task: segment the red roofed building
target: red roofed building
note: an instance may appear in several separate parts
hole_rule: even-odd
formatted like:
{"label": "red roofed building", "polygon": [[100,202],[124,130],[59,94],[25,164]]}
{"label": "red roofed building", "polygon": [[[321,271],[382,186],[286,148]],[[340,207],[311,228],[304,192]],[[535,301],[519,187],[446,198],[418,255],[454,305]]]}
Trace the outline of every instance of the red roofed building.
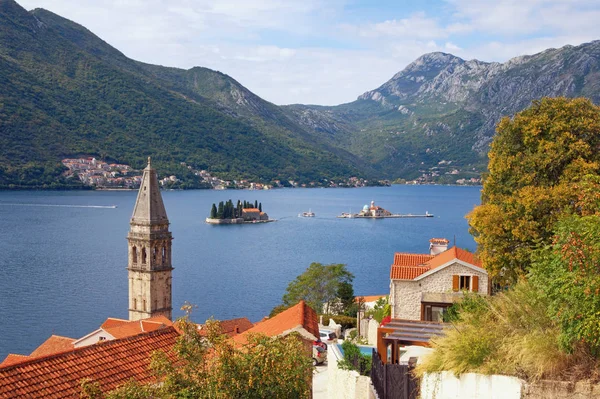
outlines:
{"label": "red roofed building", "polygon": [[244,221],[265,221],[269,219],[267,213],[263,212],[257,208],[244,208],[242,211],[242,217]]}
{"label": "red roofed building", "polygon": [[179,334],[173,326],[126,338],[74,349],[68,351],[29,360],[0,368],[0,398],[78,398],[81,392],[81,381],[86,377],[99,384],[103,392],[112,390],[132,379],[142,383],[154,382],[154,378],[149,370],[150,356],[154,351],[161,350],[169,354],[174,345]]}
{"label": "red roofed building", "polygon": [[445,309],[460,299],[465,291],[476,292],[486,295],[490,286],[487,272],[475,255],[465,250],[455,247],[448,249],[449,240],[436,238],[430,240],[430,254],[395,253],[394,262],[391,266],[390,279],[390,303],[392,307],[392,318],[410,320],[435,321],[442,321],[442,315]]}
{"label": "red roofed building", "polygon": [[257,323],[251,328],[233,338],[236,343],[243,344],[247,343],[247,335],[253,333],[261,333],[271,337],[284,336],[296,331],[305,339],[311,342],[317,340],[319,336],[319,332],[317,316],[316,312],[302,300],[296,305],[282,312],[271,318],[269,318]]}
{"label": "red roofed building", "polygon": [[145,332],[153,331],[174,325],[166,316],[160,315],[145,319],[132,321],[113,318],[108,318],[100,327],[100,328],[73,342],[72,345],[77,348],[94,344],[101,341],[108,341],[133,336]]}

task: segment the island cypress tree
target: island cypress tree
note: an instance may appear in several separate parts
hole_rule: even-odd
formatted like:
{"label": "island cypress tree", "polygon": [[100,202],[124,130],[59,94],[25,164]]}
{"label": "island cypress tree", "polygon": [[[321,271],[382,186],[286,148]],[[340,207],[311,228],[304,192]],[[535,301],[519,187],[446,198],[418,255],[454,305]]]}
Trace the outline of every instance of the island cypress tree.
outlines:
{"label": "island cypress tree", "polygon": [[223,201],[220,201],[218,206],[217,217],[217,218],[222,219],[224,218],[224,206]]}
{"label": "island cypress tree", "polygon": [[262,211],[262,203],[259,203],[259,204],[258,208],[261,213]]}
{"label": "island cypress tree", "polygon": [[210,213],[210,219],[211,217],[213,219],[217,217],[217,209],[215,203],[213,203],[212,206]]}

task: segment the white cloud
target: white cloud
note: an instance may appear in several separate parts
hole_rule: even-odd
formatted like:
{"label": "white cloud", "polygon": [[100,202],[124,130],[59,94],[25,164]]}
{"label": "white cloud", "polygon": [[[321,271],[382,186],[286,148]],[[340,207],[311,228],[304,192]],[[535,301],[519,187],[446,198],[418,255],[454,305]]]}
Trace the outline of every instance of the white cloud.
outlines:
{"label": "white cloud", "polygon": [[435,19],[427,18],[424,12],[413,14],[408,18],[398,20],[394,19],[359,27],[359,34],[364,37],[380,37],[385,36],[389,37],[412,38],[427,39],[445,37],[446,35],[443,28],[440,27]]}
{"label": "white cloud", "polygon": [[[334,104],[351,101],[364,92],[376,88],[419,56],[432,51],[446,51],[467,59],[475,58],[485,61],[504,61],[521,54],[532,54],[547,48],[580,43],[600,38],[600,6],[593,0],[445,0],[443,7],[430,3],[420,11],[407,14],[398,9],[389,12],[377,3],[353,0],[16,0],[27,9],[42,7],[83,25],[131,58],[145,62],[183,68],[202,66],[218,70],[228,74],[263,98],[276,103],[305,103]],[[351,8],[361,3],[379,11],[364,18],[349,18]]]}

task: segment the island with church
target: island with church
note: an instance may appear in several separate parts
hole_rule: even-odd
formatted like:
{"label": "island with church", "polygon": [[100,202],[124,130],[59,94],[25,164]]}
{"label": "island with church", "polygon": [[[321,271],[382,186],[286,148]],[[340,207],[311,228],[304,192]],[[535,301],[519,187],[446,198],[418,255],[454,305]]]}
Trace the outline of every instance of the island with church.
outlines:
{"label": "island with church", "polygon": [[224,202],[223,201],[219,202],[218,206],[213,202],[210,215],[206,220],[206,223],[213,224],[248,224],[272,222],[275,219],[269,219],[268,215],[262,211],[262,203],[243,201],[238,200],[235,206],[230,198],[228,201]]}

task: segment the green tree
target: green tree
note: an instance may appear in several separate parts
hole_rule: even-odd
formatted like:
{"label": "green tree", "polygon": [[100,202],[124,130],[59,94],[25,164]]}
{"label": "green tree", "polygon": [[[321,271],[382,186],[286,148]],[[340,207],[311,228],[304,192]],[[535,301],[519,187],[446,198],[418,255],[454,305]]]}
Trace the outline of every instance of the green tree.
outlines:
{"label": "green tree", "polygon": [[[324,265],[320,263],[311,263],[305,272],[298,276],[294,281],[290,282],[282,299],[284,306],[290,306],[296,303],[300,300],[305,300],[305,302],[319,313],[323,312],[323,304],[331,304],[337,299],[338,289],[341,283],[352,283],[354,276],[346,268],[345,264],[334,264]],[[325,313],[329,313],[329,309],[325,309]]]}
{"label": "green tree", "polygon": [[222,201],[220,201],[218,206],[217,217],[217,218],[222,219],[224,218],[224,205]]}
{"label": "green tree", "polygon": [[217,209],[215,203],[213,203],[212,206],[210,214],[210,218],[214,219],[215,218],[217,217]]}
{"label": "green tree", "polygon": [[[582,199],[582,195],[588,197],[600,187],[597,177],[600,173],[600,109],[586,99],[544,98],[511,118],[503,118],[498,125],[497,132],[489,153],[489,173],[484,179],[482,194],[482,205],[477,207],[467,216],[471,231],[478,245],[479,254],[486,268],[496,280],[502,283],[512,283],[526,274],[530,266],[532,250],[537,247],[549,243],[555,223],[562,217],[570,213],[585,214],[591,210],[590,203]],[[588,190],[582,193],[582,187]]]}
{"label": "green tree", "polygon": [[574,216],[564,219],[558,223],[553,243],[538,251],[535,256],[529,279],[532,285],[546,294],[550,302],[549,313],[559,323],[561,330],[559,341],[563,350],[572,353],[582,346],[596,357],[600,357],[600,325],[598,321],[600,313],[600,215],[582,217]]}
{"label": "green tree", "polygon": [[[242,348],[236,347],[230,338],[222,334],[219,323],[213,319],[206,322],[206,334],[201,337],[195,324],[184,318],[176,322],[182,334],[174,348],[174,358],[162,352],[157,352],[152,355],[151,367],[157,378],[156,383],[142,384],[133,381],[107,394],[105,399],[138,398],[209,398],[213,399],[246,398],[309,398],[313,371],[312,360],[306,349],[303,339],[296,333],[274,338],[259,334],[249,334],[247,342]],[[83,387],[87,398],[103,398],[92,381],[86,381]]]}
{"label": "green tree", "polygon": [[336,296],[339,301],[340,309],[338,309],[338,314],[344,314],[349,316],[356,317],[355,297],[352,283],[347,281],[341,281],[338,285]]}

